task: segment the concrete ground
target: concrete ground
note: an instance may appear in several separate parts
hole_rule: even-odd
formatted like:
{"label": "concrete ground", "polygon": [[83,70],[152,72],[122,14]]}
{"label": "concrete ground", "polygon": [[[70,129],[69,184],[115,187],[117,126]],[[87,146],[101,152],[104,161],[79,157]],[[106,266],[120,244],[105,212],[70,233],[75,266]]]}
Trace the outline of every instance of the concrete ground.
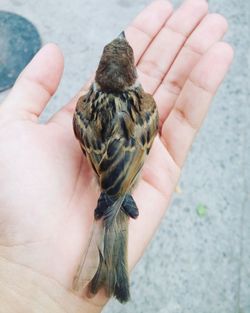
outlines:
{"label": "concrete ground", "polygon": [[[182,193],[175,195],[169,208],[168,213],[147,252],[132,274],[132,300],[125,307],[112,300],[104,311],[112,313],[250,313],[250,156],[250,123],[249,88],[248,63],[250,54],[249,25],[247,14],[250,10],[250,2],[245,0],[209,0],[211,11],[219,12],[229,19],[230,29],[227,39],[236,48],[236,57],[229,75],[218,93],[204,125],[192,149],[184,169],[180,183]],[[65,71],[63,80],[49,107],[44,114],[43,119],[48,117],[74,95],[95,68],[103,46],[123,29],[129,22],[149,1],[145,0],[116,0],[102,1],[72,0],[68,3],[62,0],[49,1],[17,0],[1,0],[0,9],[19,13],[34,22],[38,28],[44,42],[57,42],[65,55]],[[207,208],[204,212],[197,211],[199,203]],[[4,97],[5,93],[0,95],[0,100]],[[181,1],[172,1],[176,4]]]}

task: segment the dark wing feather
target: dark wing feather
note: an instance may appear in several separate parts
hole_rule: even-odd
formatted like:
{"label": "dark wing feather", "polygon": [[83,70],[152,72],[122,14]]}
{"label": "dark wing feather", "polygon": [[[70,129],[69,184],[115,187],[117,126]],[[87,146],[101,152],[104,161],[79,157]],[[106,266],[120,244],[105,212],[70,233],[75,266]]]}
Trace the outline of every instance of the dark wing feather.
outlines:
{"label": "dark wing feather", "polygon": [[97,128],[92,126],[95,122],[96,118],[93,113],[94,109],[93,106],[95,105],[98,98],[96,93],[93,92],[93,87],[91,87],[89,92],[85,95],[79,98],[73,118],[73,127],[76,138],[79,140],[82,150],[89,160],[91,164],[97,175],[98,166],[96,166],[100,161],[105,150],[105,146],[102,142],[99,134],[96,133]]}

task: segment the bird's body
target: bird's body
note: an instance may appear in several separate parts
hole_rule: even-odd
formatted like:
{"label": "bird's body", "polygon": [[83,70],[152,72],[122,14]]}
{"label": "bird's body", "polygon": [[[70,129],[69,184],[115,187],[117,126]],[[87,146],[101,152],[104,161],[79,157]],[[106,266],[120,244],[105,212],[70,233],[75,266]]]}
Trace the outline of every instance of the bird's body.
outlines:
{"label": "bird's body", "polygon": [[[120,302],[126,302],[129,298],[129,288],[127,268],[127,230],[129,217],[136,218],[139,213],[131,193],[158,129],[158,115],[155,102],[152,96],[144,92],[141,86],[136,80],[136,71],[134,65],[133,51],[124,37],[116,39],[106,46],[96,74],[95,82],[91,86],[89,92],[78,100],[73,120],[74,132],[81,145],[83,151],[95,171],[101,190],[101,194],[95,212],[95,219],[100,221],[104,231],[100,237],[97,246],[99,265],[94,276],[89,283],[89,294],[96,294],[100,288],[104,288],[108,296],[114,295]],[[75,281],[75,286],[80,286],[84,276],[81,263]],[[85,257],[82,263],[87,260]]]}

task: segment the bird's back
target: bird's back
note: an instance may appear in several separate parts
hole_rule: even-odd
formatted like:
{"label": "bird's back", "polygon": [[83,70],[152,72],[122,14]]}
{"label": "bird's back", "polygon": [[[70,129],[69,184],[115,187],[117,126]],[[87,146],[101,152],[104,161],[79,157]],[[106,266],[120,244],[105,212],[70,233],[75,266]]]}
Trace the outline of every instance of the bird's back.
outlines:
{"label": "bird's back", "polygon": [[144,92],[140,86],[118,93],[107,93],[101,91],[93,84],[88,94],[79,99],[74,118],[74,130],[77,138],[82,142],[82,146],[99,179],[99,182],[102,189],[112,196],[119,196],[130,191],[143,164],[146,155],[149,151],[153,140],[157,132],[158,116],[155,103],[152,97]]}

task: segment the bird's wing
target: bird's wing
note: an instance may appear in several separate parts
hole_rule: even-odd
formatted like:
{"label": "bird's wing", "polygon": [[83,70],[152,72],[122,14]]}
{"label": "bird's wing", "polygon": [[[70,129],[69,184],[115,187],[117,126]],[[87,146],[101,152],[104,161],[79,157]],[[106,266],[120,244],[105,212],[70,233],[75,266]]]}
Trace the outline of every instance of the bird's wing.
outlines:
{"label": "bird's wing", "polygon": [[[94,169],[99,178],[100,184],[102,189],[112,195],[122,195],[130,191],[134,184],[137,176],[141,169],[146,155],[149,151],[158,129],[158,115],[155,102],[152,96],[142,91],[138,94],[131,92],[121,97],[112,98],[108,97],[101,99],[93,91],[79,99],[74,117],[74,132]],[[98,106],[99,114],[97,114],[93,105],[99,100]],[[105,101],[110,103],[105,106]],[[103,106],[105,111],[100,111]],[[107,107],[111,109],[107,113]],[[111,110],[115,107],[114,111]]]}
{"label": "bird's wing", "polygon": [[129,94],[126,100],[115,100],[118,101],[125,101],[125,106],[126,110],[120,111],[117,115],[117,119],[114,124],[113,135],[107,142],[105,154],[103,156],[100,163],[96,164],[96,167],[100,177],[100,182],[102,189],[113,195],[123,195],[131,190],[142,167],[145,160],[145,157],[148,153],[158,129],[158,115],[155,102],[152,96],[144,93],[139,97]]}
{"label": "bird's wing", "polygon": [[83,152],[87,157],[96,173],[97,175],[97,170],[96,166],[100,161],[103,154],[105,150],[105,146],[102,142],[100,136],[97,135],[96,131],[96,127],[93,127],[93,121],[95,117],[93,115],[93,105],[89,105],[95,102],[98,96],[91,88],[89,92],[85,95],[79,98],[73,118],[73,127],[74,133],[76,137],[79,141]]}

